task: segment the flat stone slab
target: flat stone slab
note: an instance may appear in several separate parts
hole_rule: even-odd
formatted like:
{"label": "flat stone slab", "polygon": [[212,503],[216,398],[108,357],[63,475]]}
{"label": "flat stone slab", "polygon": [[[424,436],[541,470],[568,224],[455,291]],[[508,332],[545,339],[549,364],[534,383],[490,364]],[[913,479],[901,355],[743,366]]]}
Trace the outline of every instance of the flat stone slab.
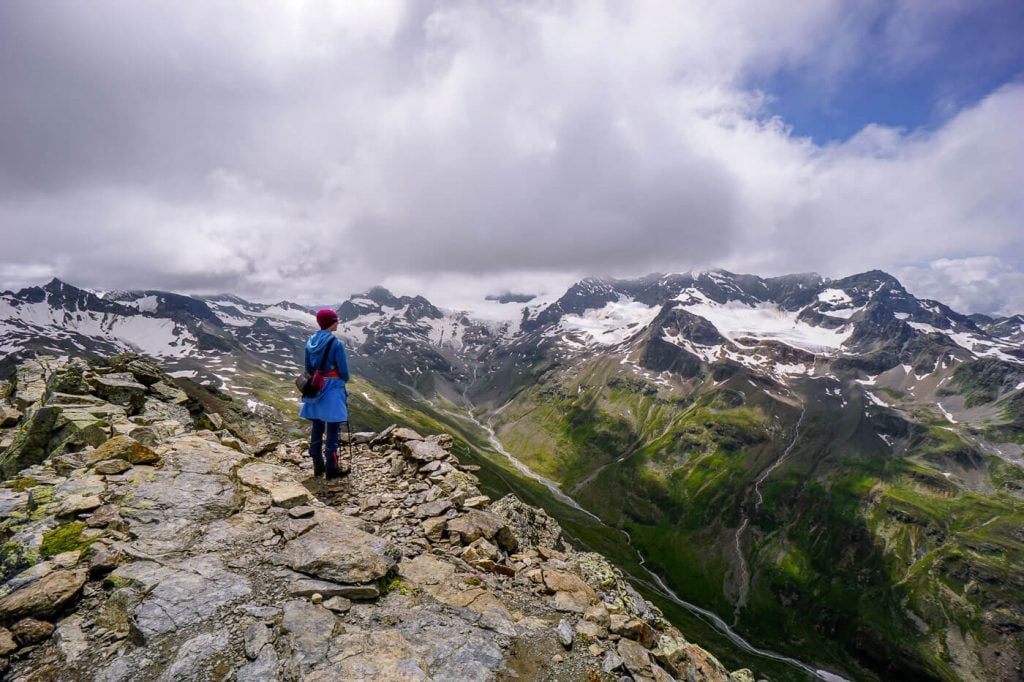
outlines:
{"label": "flat stone slab", "polygon": [[285,560],[292,569],[317,578],[348,585],[371,583],[391,573],[395,568],[400,555],[397,548],[384,539],[367,533],[358,528],[356,521],[331,510],[323,510],[316,514],[319,525],[299,537],[288,542],[284,550]]}
{"label": "flat stone slab", "polygon": [[174,631],[201,622],[212,615],[221,607],[249,596],[252,590],[248,579],[243,575],[227,570],[219,558],[210,555],[187,560],[171,567],[148,561],[135,562],[118,568],[109,579],[116,584],[120,581],[136,587],[145,596],[133,611],[133,627],[144,642],[155,636]]}
{"label": "flat stone slab", "polygon": [[284,467],[267,463],[259,462],[245,465],[237,471],[238,480],[245,485],[269,494],[274,505],[283,508],[290,508],[304,506],[310,499],[309,491],[303,486],[294,480],[292,471]]}

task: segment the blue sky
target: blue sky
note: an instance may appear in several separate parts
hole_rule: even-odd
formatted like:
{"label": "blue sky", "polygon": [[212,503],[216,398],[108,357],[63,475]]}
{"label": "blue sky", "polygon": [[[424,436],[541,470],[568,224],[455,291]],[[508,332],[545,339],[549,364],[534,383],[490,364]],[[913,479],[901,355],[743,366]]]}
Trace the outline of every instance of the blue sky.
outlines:
{"label": "blue sky", "polygon": [[952,3],[935,0],[928,16],[918,18],[911,27],[893,26],[895,3],[887,3],[867,20],[857,47],[857,58],[835,70],[826,70],[814,59],[783,67],[768,76],[751,79],[750,87],[762,90],[770,97],[765,114],[781,117],[797,136],[809,136],[818,144],[847,139],[871,123],[908,130],[935,129],[959,111],[972,106],[1002,86],[1024,79],[1024,3],[1019,0],[980,0],[970,3]]}

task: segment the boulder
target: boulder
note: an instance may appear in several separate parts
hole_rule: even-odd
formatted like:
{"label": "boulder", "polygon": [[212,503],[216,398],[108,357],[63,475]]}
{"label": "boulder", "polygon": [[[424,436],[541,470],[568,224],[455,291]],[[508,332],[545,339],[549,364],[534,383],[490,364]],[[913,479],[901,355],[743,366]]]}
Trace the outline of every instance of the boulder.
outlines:
{"label": "boulder", "polygon": [[18,646],[14,640],[13,634],[5,628],[0,628],[0,657],[9,655],[18,649]]}
{"label": "boulder", "polygon": [[14,426],[19,422],[23,415],[22,412],[12,407],[5,405],[0,405],[0,428],[8,428]]}
{"label": "boulder", "polygon": [[176,405],[183,405],[187,403],[189,399],[187,394],[182,390],[161,380],[149,386],[149,391],[164,402],[170,403]]}
{"label": "boulder", "polygon": [[15,640],[23,646],[27,646],[41,642],[50,638],[54,631],[54,625],[48,622],[39,620],[32,618],[25,618],[12,625],[10,629],[15,638]]}
{"label": "boulder", "polygon": [[403,561],[398,568],[399,576],[414,586],[435,586],[444,584],[455,575],[456,571],[455,567],[428,554],[423,554],[410,561]]}
{"label": "boulder", "polygon": [[308,490],[294,480],[292,470],[282,466],[261,462],[254,462],[241,467],[237,472],[238,479],[242,484],[269,494],[274,505],[285,509],[303,506],[310,500],[310,495]]}
{"label": "boulder", "polygon": [[130,463],[121,459],[111,459],[96,463],[94,469],[97,474],[106,475],[117,475],[133,467]]}
{"label": "boulder", "polygon": [[92,511],[102,506],[102,502],[99,497],[94,495],[88,496],[73,494],[61,500],[53,515],[58,517],[65,516],[72,516],[84,512]]}
{"label": "boulder", "polygon": [[447,530],[449,534],[457,534],[463,544],[469,544],[475,540],[482,537],[489,540],[494,539],[497,545],[504,550],[510,552],[517,551],[518,543],[515,537],[501,518],[492,513],[479,510],[472,510],[464,515],[451,520],[447,523]]}
{"label": "boulder", "polygon": [[561,526],[542,509],[536,508],[526,504],[513,494],[509,494],[490,505],[489,511],[503,519],[521,547],[544,547],[559,550],[564,549]]}
{"label": "boulder", "polygon": [[442,515],[452,506],[450,501],[446,497],[420,505],[416,510],[416,516],[420,518],[435,517]]}
{"label": "boulder", "polygon": [[571,647],[575,638],[575,631],[572,625],[567,620],[561,619],[556,628],[556,633],[561,644],[567,649]]}
{"label": "boulder", "polygon": [[[390,429],[390,434],[393,440],[398,442],[415,441],[422,441],[424,438],[412,429],[404,427]],[[386,435],[382,432],[381,436]]]}
{"label": "boulder", "polygon": [[406,458],[419,463],[424,463],[447,458],[450,454],[439,445],[435,443],[424,441],[415,440],[402,443],[401,448],[403,454]]}
{"label": "boulder", "polygon": [[432,542],[439,542],[442,538],[447,525],[447,517],[443,516],[439,516],[426,519],[420,524],[425,537]]}
{"label": "boulder", "polygon": [[130,374],[134,380],[148,387],[168,378],[156,363],[144,357],[128,353],[124,353],[107,359],[107,365],[117,372]]}
{"label": "boulder", "polygon": [[67,604],[77,598],[88,577],[86,569],[54,571],[0,599],[0,620],[11,621],[29,616],[41,618],[47,618],[55,615]]}
{"label": "boulder", "polygon": [[102,444],[97,448],[87,454],[86,459],[88,463],[93,464],[106,460],[119,459],[134,465],[139,464],[152,464],[160,461],[160,456],[148,447],[127,436],[115,436]]}
{"label": "boulder", "polygon": [[635,675],[649,676],[652,674],[650,656],[646,648],[638,642],[628,639],[620,639],[617,644],[616,651],[623,661],[627,669]]}
{"label": "boulder", "polygon": [[145,403],[147,395],[147,390],[145,386],[137,382],[131,373],[114,373],[90,377],[89,381],[96,395],[113,404],[124,406],[134,412],[141,411]]}
{"label": "boulder", "polygon": [[373,582],[391,573],[397,565],[398,549],[385,540],[362,531],[353,520],[333,511],[317,512],[318,525],[303,535],[288,542],[284,550],[285,560],[292,569],[321,579],[349,585]]}

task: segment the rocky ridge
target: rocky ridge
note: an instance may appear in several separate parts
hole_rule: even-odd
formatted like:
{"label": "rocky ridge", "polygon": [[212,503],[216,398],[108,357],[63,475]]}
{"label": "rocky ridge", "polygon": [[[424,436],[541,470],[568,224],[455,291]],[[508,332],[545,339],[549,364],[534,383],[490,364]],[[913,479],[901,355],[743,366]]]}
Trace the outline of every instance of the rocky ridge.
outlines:
{"label": "rocky ridge", "polygon": [[220,415],[203,413],[156,365],[134,356],[91,363],[40,359],[22,366],[0,396],[4,414],[0,458],[8,479],[0,491],[2,584],[0,595],[0,664],[8,678],[28,680],[515,679],[754,680],[749,671],[727,672],[710,653],[689,642],[601,556],[574,550],[552,517],[509,496],[493,502],[480,491],[471,467],[451,455],[452,438],[444,434],[424,437],[404,427],[353,436],[351,476],[335,484],[314,478],[301,441],[279,443],[236,431],[205,428],[223,423]]}

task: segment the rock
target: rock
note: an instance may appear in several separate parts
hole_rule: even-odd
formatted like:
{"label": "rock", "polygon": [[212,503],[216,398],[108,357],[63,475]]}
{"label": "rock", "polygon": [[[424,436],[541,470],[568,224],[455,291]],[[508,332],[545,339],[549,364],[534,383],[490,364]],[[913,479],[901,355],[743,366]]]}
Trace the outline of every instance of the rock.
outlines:
{"label": "rock", "polygon": [[83,618],[76,614],[59,622],[54,635],[54,640],[61,652],[67,664],[73,664],[90,648],[82,628]]}
{"label": "rock", "polygon": [[292,569],[321,579],[350,585],[373,582],[391,573],[396,566],[399,553],[396,547],[383,539],[369,534],[358,528],[353,520],[333,511],[324,511],[315,515],[320,521],[319,525],[299,537],[288,542],[284,551],[285,560]]}
{"label": "rock", "polygon": [[160,461],[160,457],[154,451],[131,438],[127,436],[114,436],[86,455],[87,463],[94,464],[105,460],[120,459],[134,465],[141,464],[152,464]]}
{"label": "rock", "polygon": [[[396,441],[400,442],[409,441],[422,441],[424,438],[411,428],[400,427],[402,428],[394,428],[390,433],[391,437]],[[381,434],[383,437],[384,433]]]}
{"label": "rock", "polygon": [[556,592],[560,591],[573,592],[580,592],[588,594],[592,594],[596,599],[596,594],[592,588],[580,578],[574,574],[563,571],[553,570],[543,570],[542,575],[543,583],[549,592]]}
{"label": "rock", "polygon": [[314,515],[315,511],[314,508],[307,506],[296,506],[288,509],[288,513],[291,518],[298,519],[308,518]]}
{"label": "rock", "polygon": [[453,577],[456,572],[455,567],[448,563],[439,560],[427,554],[423,554],[410,561],[404,561],[399,564],[398,571],[400,577],[415,586],[434,586],[443,584]]}
{"label": "rock", "polygon": [[646,648],[639,643],[629,639],[619,639],[616,649],[618,654],[622,659],[627,669],[633,674],[649,676],[651,673],[651,668],[650,657]]}
{"label": "rock", "polygon": [[580,592],[570,592],[561,591],[556,592],[552,600],[552,605],[557,611],[564,612],[570,612],[582,614],[591,603],[592,600],[585,594]]}
{"label": "rock", "polygon": [[67,604],[77,598],[88,577],[85,568],[71,571],[61,570],[50,573],[0,599],[0,620],[9,621],[28,616],[44,618],[51,617]]}
{"label": "rock", "polygon": [[97,543],[90,546],[85,555],[88,565],[89,574],[94,577],[109,573],[130,560],[126,552],[119,545],[107,546]]}
{"label": "rock", "polygon": [[659,636],[657,632],[647,623],[633,617],[617,627],[613,626],[610,628],[612,632],[621,636],[638,642],[646,648],[653,648],[657,644]]}
{"label": "rock", "polygon": [[18,645],[15,643],[13,635],[10,631],[5,628],[0,628],[0,656],[6,656],[12,653],[18,649]]}
{"label": "rock", "polygon": [[130,373],[135,380],[146,386],[152,386],[161,381],[169,379],[155,362],[141,356],[126,353],[107,358],[107,364],[116,371]]}
{"label": "rock", "polygon": [[23,415],[21,411],[9,406],[0,404],[0,428],[7,428],[15,426],[21,419]]}
{"label": "rock", "polygon": [[575,631],[572,625],[567,620],[561,619],[558,624],[556,630],[559,640],[565,648],[571,648],[572,645],[575,638]]}
{"label": "rock", "polygon": [[141,411],[146,399],[147,390],[145,386],[137,382],[132,374],[126,372],[92,376],[89,381],[96,395],[113,404],[124,406],[134,411]]}
{"label": "rock", "polygon": [[280,442],[274,439],[261,439],[253,448],[253,455],[257,457],[262,457],[275,452],[280,445]]}
{"label": "rock", "polygon": [[25,618],[15,623],[10,629],[16,640],[22,646],[27,646],[41,642],[50,638],[54,631],[54,627],[51,623],[31,618]]}
{"label": "rock", "polygon": [[467,498],[462,504],[463,507],[471,509],[485,507],[490,502],[490,498],[486,495],[480,495]]}
{"label": "rock", "polygon": [[94,469],[97,474],[108,475],[117,475],[131,468],[133,464],[121,459],[111,459],[96,463]]}
{"label": "rock", "polygon": [[293,654],[290,664],[298,670],[322,660],[326,655],[336,623],[336,618],[332,612],[320,606],[313,605],[303,600],[292,600],[284,604],[281,626],[285,633]]}
{"label": "rock", "polygon": [[176,630],[204,620],[224,605],[247,598],[252,592],[248,579],[243,575],[226,570],[218,556],[209,555],[188,559],[175,565],[163,565],[148,561],[138,561],[120,567],[107,578],[113,585],[126,584],[135,588],[144,595],[140,603],[131,611],[133,631],[141,641],[148,642],[151,637]]}
{"label": "rock", "polygon": [[751,670],[745,668],[733,672],[729,674],[728,682],[755,682],[755,677]]}
{"label": "rock", "polygon": [[158,381],[149,386],[149,390],[158,397],[161,401],[177,405],[185,405],[188,401],[188,396],[185,392],[178,388],[162,381]]}
{"label": "rock", "polygon": [[[398,680],[407,681],[432,679],[428,674],[428,665],[419,655],[402,633],[396,630],[377,631],[346,634],[337,638],[335,647],[332,647],[332,659],[338,660],[338,664],[331,670],[333,680]],[[467,679],[462,677],[452,677],[442,674],[435,674],[433,679]],[[476,674],[469,679],[485,679],[482,675]]]}
{"label": "rock", "polygon": [[154,448],[160,444],[161,438],[156,428],[148,426],[142,427],[135,427],[128,430],[127,435],[147,447]]}
{"label": "rock", "polygon": [[276,650],[271,646],[264,646],[256,660],[241,667],[235,673],[234,678],[236,682],[265,682],[279,679],[279,660]]}
{"label": "rock", "polygon": [[442,498],[431,502],[420,505],[416,510],[416,516],[420,518],[435,517],[441,516],[446,511],[452,507],[451,503],[448,499]]}
{"label": "rock", "polygon": [[284,508],[288,508],[306,505],[310,498],[309,491],[294,480],[292,470],[285,467],[263,462],[255,462],[242,467],[235,473],[242,484],[269,494],[273,505]]}
{"label": "rock", "polygon": [[479,538],[463,549],[461,556],[465,561],[472,563],[476,561],[487,560],[494,562],[500,560],[500,554],[498,548],[483,538]]}
{"label": "rock", "polygon": [[54,511],[54,515],[58,517],[76,515],[80,513],[94,510],[102,506],[102,501],[96,496],[70,495],[62,500]]}
{"label": "rock", "polygon": [[582,635],[591,640],[598,639],[605,639],[608,635],[608,630],[594,622],[583,620],[578,623],[576,627],[577,632]]}
{"label": "rock", "polygon": [[247,657],[251,660],[256,660],[264,646],[272,641],[272,630],[264,624],[254,620],[250,620],[245,624],[244,635],[244,650]]}
{"label": "rock", "polygon": [[227,431],[220,431],[217,433],[220,444],[242,453],[247,452],[247,446],[243,441],[233,434]]}
{"label": "rock", "polygon": [[214,666],[216,659],[221,658],[228,661],[229,637],[226,631],[221,631],[213,633],[203,633],[190,638],[179,646],[175,659],[163,672],[158,678],[159,682],[169,682],[182,680],[210,679],[206,673],[209,668]]}
{"label": "rock", "polygon": [[588,607],[584,615],[585,620],[596,624],[601,627],[606,628],[610,626],[610,615],[607,609],[603,603],[599,602],[598,604]]}
{"label": "rock", "polygon": [[602,671],[608,674],[610,674],[622,667],[624,663],[623,659],[614,651],[607,651],[604,656],[601,666]]}
{"label": "rock", "polygon": [[515,537],[501,518],[492,513],[479,510],[471,510],[463,516],[450,520],[447,525],[448,534],[458,533],[462,544],[468,544],[481,537],[489,540],[493,538],[498,546],[506,551],[513,552],[519,547]]}
{"label": "rock", "polygon": [[324,606],[334,612],[339,613],[346,613],[352,608],[352,601],[346,598],[339,596],[334,596],[322,603]]}
{"label": "rock", "polygon": [[427,539],[434,543],[439,542],[442,538],[446,528],[448,519],[444,516],[436,516],[438,517],[428,518],[421,523],[421,527],[424,535]]}
{"label": "rock", "polygon": [[403,455],[407,458],[415,462],[423,463],[446,458],[449,456],[446,450],[437,444],[424,441],[415,440],[404,442],[401,447]]}
{"label": "rock", "polygon": [[489,511],[503,519],[521,546],[526,547],[548,547],[556,549],[563,549],[562,530],[559,524],[543,510],[527,505],[513,494],[509,494],[490,505]]}
{"label": "rock", "polygon": [[[122,522],[122,518],[120,514],[120,509],[117,505],[109,504],[98,507],[85,521],[87,526],[95,528],[117,525]],[[124,461],[122,460],[109,460],[112,461]]]}

